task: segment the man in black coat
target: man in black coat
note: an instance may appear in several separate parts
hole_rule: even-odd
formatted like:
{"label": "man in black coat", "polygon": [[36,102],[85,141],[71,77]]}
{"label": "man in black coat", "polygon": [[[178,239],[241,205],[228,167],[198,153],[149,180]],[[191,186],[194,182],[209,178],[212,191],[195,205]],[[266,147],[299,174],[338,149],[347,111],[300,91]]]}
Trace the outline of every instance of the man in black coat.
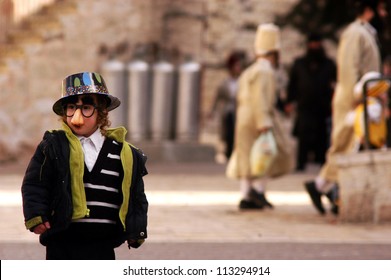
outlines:
{"label": "man in black coat", "polygon": [[320,35],[316,34],[309,34],[307,42],[307,50],[304,56],[297,58],[294,62],[290,72],[288,88],[288,95],[286,108],[287,114],[293,111],[293,104],[296,103],[296,117],[294,127],[293,134],[298,140],[298,145],[296,165],[296,170],[300,171],[304,170],[308,161],[310,153],[313,152],[315,161],[320,164],[324,163],[325,159],[325,155],[329,145],[330,132],[331,126],[331,103],[336,77],[336,67],[335,63],[332,59],[328,58],[322,44],[322,39]]}

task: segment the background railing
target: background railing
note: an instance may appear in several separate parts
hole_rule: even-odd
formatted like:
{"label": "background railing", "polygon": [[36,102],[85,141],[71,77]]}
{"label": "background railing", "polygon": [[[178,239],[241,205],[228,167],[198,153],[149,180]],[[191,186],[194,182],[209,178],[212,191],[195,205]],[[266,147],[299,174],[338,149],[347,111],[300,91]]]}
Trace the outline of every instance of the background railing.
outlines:
{"label": "background railing", "polygon": [[14,26],[23,20],[27,16],[35,12],[45,5],[50,4],[59,0],[0,0],[0,44],[6,42],[7,36]]}
{"label": "background railing", "polygon": [[[367,150],[371,149],[370,136],[369,122],[368,111],[368,84],[372,82],[385,81],[391,82],[391,78],[390,77],[382,76],[383,77],[370,79],[365,82],[363,86],[363,101],[362,101],[364,105],[363,110],[364,108],[364,127],[365,135],[363,149]],[[387,124],[387,134],[391,133],[389,124],[388,126]],[[388,91],[388,99],[390,99],[391,98],[390,91]],[[388,148],[390,148],[391,147],[391,143],[386,143]],[[387,105],[385,106],[389,106],[389,109],[391,109],[389,105],[390,104],[389,100]]]}

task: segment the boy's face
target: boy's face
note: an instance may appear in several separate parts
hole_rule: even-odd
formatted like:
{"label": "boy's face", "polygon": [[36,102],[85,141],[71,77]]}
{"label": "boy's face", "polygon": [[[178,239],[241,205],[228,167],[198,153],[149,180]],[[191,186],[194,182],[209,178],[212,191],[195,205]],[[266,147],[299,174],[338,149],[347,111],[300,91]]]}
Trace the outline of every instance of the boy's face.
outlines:
{"label": "boy's face", "polygon": [[88,137],[94,133],[98,128],[97,120],[98,118],[98,109],[94,107],[98,106],[97,97],[94,93],[90,95],[86,95],[76,96],[68,102],[66,106],[65,105],[66,122],[71,129],[75,135],[81,136]]}

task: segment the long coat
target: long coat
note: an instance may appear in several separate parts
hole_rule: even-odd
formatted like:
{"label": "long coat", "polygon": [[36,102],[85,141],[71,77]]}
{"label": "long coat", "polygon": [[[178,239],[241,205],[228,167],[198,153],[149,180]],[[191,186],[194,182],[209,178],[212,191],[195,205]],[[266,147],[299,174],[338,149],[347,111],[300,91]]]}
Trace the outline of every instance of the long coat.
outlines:
{"label": "long coat", "polygon": [[334,92],[334,85],[336,81],[336,66],[334,61],[324,55],[318,58],[312,58],[309,53],[295,60],[290,72],[288,88],[288,102],[297,102],[297,114],[296,125],[298,136],[306,137],[317,129],[323,129],[315,127],[323,124],[325,131],[326,127],[325,122],[331,115],[331,106],[332,96]]}
{"label": "long coat", "polygon": [[281,175],[289,171],[292,165],[286,138],[284,136],[280,122],[278,119],[278,113],[275,107],[276,99],[276,78],[275,73],[269,61],[265,59],[259,59],[245,70],[239,78],[239,89],[237,99],[237,113],[234,151],[231,157],[227,168],[233,168],[228,176],[235,178],[251,178],[250,165],[250,152],[253,144],[259,135],[259,130],[266,127],[271,127],[277,143],[278,154],[269,171],[266,175],[271,176]]}
{"label": "long coat", "polygon": [[328,151],[326,164],[321,168],[320,176],[329,181],[336,182],[338,177],[336,164],[334,160],[334,155],[338,153],[346,153],[351,151],[354,139],[353,127],[345,125],[346,114],[354,107],[355,101],[353,93],[354,86],[363,75],[370,71],[380,71],[381,62],[379,50],[376,39],[376,32],[372,26],[357,19],[348,26],[344,31],[341,36],[337,54],[337,83],[332,106],[333,110],[332,115],[332,121],[333,125],[331,139],[331,146]]}
{"label": "long coat", "polygon": [[293,136],[297,137],[298,142],[297,149],[297,163],[296,167],[299,169],[304,168],[308,160],[308,153],[312,150],[315,154],[315,160],[323,163],[325,160],[326,152],[329,146],[331,123],[331,105],[336,79],[336,65],[334,61],[328,57],[324,51],[320,49],[317,54],[313,54],[309,49],[306,54],[296,59],[293,64],[290,73],[287,91],[288,95],[287,100],[288,103],[297,102],[296,115],[294,123]]}

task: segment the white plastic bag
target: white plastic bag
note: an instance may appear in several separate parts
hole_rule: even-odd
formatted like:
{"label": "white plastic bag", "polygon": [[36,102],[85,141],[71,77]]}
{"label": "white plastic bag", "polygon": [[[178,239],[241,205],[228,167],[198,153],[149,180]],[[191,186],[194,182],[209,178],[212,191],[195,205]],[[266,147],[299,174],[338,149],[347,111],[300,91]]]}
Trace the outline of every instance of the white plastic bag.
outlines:
{"label": "white plastic bag", "polygon": [[265,175],[276,157],[277,153],[277,146],[272,130],[267,130],[269,131],[263,133],[257,138],[252,147],[250,157],[251,175],[255,177],[260,177]]}

